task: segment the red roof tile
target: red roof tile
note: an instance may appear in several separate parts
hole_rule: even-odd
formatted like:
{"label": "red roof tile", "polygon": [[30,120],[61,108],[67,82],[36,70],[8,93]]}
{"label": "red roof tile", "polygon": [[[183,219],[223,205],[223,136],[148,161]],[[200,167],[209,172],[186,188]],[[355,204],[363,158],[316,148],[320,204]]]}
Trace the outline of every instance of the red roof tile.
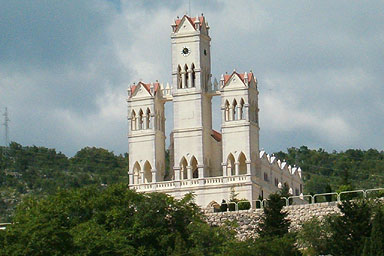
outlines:
{"label": "red roof tile", "polygon": [[[224,84],[228,83],[227,82],[233,74],[237,74],[244,83],[244,77],[245,73],[242,73],[240,74],[235,71],[233,73],[229,75],[229,74],[224,75]],[[253,77],[253,73],[251,72],[249,73],[247,73],[248,80],[248,84],[250,82]]]}
{"label": "red roof tile", "polygon": [[221,142],[222,138],[222,134],[212,129],[212,133],[211,135],[217,142]]}
{"label": "red roof tile", "polygon": [[[184,15],[183,18],[175,20],[176,28],[177,30],[177,28],[181,22],[184,17],[186,17],[194,28],[196,29],[195,24],[196,17],[194,17],[192,18],[186,15]],[[202,24],[204,19],[204,16],[199,16],[201,17],[198,17],[200,24]]]}
{"label": "red roof tile", "polygon": [[[148,84],[142,83],[144,82],[140,82],[136,85],[131,86],[131,94],[133,94],[137,86],[141,84],[150,94],[150,89],[151,85],[150,83]],[[154,84],[153,82],[154,88],[154,92],[156,93],[160,87],[160,86],[159,82],[155,82]]]}

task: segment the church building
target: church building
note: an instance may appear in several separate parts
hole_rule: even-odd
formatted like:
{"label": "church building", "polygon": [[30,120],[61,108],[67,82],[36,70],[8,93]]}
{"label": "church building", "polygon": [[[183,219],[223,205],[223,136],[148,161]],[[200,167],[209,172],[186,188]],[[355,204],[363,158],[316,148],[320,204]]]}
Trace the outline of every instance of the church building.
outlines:
{"label": "church building", "polygon": [[[237,199],[245,199],[255,204],[255,200],[266,197],[286,184],[292,195],[302,195],[303,185],[300,168],[292,167],[259,149],[259,130],[258,81],[252,72],[238,72],[222,75],[219,82],[211,83],[211,56],[209,26],[204,16],[192,17],[185,15],[181,18],[177,18],[171,26],[172,64],[172,85],[157,82],[149,83],[139,82],[128,89],[129,159],[129,187],[139,192],[163,192],[179,198],[187,193],[194,192],[196,203],[202,207],[206,207],[213,202],[229,201],[231,192],[238,194]],[[166,171],[165,140],[165,104],[170,101],[174,102],[173,130],[170,136],[169,158],[170,168]],[[212,129],[212,114],[219,115],[221,110],[221,132]],[[213,113],[211,100],[216,96],[221,97],[221,109]]]}

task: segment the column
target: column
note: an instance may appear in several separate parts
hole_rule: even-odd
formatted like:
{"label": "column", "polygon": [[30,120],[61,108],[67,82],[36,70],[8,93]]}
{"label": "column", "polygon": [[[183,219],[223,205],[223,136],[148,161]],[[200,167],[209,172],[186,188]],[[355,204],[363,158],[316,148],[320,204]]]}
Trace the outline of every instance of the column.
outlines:
{"label": "column", "polygon": [[134,184],[134,176],[133,172],[129,172],[129,185],[130,185]]}
{"label": "column", "polygon": [[240,163],[239,162],[235,162],[235,175],[238,176],[239,174],[239,167]]}
{"label": "column", "polygon": [[152,183],[156,183],[157,181],[157,177],[156,173],[157,175],[157,170],[156,169],[152,169],[151,171],[152,175]]}
{"label": "column", "polygon": [[182,71],[184,72],[181,72],[182,76],[182,81],[181,88],[186,88],[186,82],[187,84],[186,76],[186,72]]}
{"label": "column", "polygon": [[141,171],[140,174],[139,184],[144,184],[145,183],[144,172],[145,171]]}
{"label": "column", "polygon": [[245,119],[246,121],[250,121],[249,118],[249,104],[244,104],[244,111]]}
{"label": "column", "polygon": [[223,177],[227,177],[228,176],[227,171],[227,167],[225,163],[222,163],[222,175]]}
{"label": "column", "polygon": [[191,166],[187,166],[187,179],[192,179],[192,167]]}
{"label": "column", "polygon": [[200,179],[205,177],[204,170],[204,166],[202,165],[198,165],[198,178]]}
{"label": "column", "polygon": [[237,108],[237,112],[236,110],[237,116],[237,120],[241,120],[242,118],[241,113],[242,115],[241,111],[241,107],[239,105],[235,108]]}
{"label": "column", "polygon": [[187,84],[188,82],[188,88],[192,88],[192,71],[190,68],[188,71],[188,79]]}
{"label": "column", "polygon": [[247,175],[251,175],[251,161],[246,161],[247,173]]}
{"label": "column", "polygon": [[174,168],[174,180],[176,181],[180,181],[180,168]]}
{"label": "column", "polygon": [[229,107],[229,119],[227,120],[231,121],[234,120],[234,110],[232,105],[230,106]]}
{"label": "column", "polygon": [[147,116],[145,113],[143,116],[143,126],[142,124],[143,128],[141,129],[148,129],[148,125]]}

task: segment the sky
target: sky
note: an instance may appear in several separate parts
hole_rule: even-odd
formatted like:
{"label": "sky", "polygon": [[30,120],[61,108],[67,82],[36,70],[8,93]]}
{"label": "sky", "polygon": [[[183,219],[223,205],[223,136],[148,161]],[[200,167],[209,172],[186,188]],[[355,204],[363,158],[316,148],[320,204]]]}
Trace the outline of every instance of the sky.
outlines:
{"label": "sky", "polygon": [[[34,145],[54,148],[70,156],[85,146],[103,147],[118,154],[128,152],[127,125],[127,87],[140,80],[147,82],[171,82],[171,61],[170,26],[177,16],[182,16],[190,11],[192,17],[203,12],[210,26],[211,45],[212,75],[219,79],[222,73],[253,71],[258,80],[260,117],[260,147],[269,152],[283,151],[290,147],[305,145],[311,148],[342,151],[350,148],[365,149],[374,148],[384,150],[384,4],[383,0],[373,1],[309,1],[191,0],[190,8],[187,0],[157,1],[91,0],[75,1],[22,0],[18,1],[0,0],[0,112],[7,106],[9,113],[9,139],[24,145]],[[167,103],[167,134],[172,130],[172,104]],[[220,129],[220,114],[214,114],[214,128]],[[0,145],[5,145],[4,126],[0,126]],[[219,99],[215,98],[213,102],[213,111],[220,112]]]}

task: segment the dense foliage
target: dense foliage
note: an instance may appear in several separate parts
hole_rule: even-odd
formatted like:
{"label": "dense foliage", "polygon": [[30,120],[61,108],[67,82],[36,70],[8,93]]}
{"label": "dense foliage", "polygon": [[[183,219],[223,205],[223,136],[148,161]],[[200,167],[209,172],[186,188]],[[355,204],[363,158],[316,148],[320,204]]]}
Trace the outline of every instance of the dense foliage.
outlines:
{"label": "dense foliage", "polygon": [[[36,146],[26,147],[14,142],[8,148],[0,147],[0,222],[10,221],[13,209],[22,198],[27,195],[44,196],[54,193],[58,188],[75,188],[93,184],[101,184],[128,183],[128,155],[116,155],[104,149],[87,147],[82,149],[70,158],[55,150]],[[300,166],[303,171],[305,193],[320,193],[345,190],[381,187],[384,182],[384,152],[371,149],[366,151],[362,150],[348,150],[344,152],[335,152],[329,153],[321,149],[315,151],[304,146],[298,148],[290,148],[285,152],[274,153],[281,160],[286,160],[289,164]],[[165,157],[168,169],[170,162],[168,150]],[[245,204],[244,209],[249,206]]]}
{"label": "dense foliage", "polygon": [[66,157],[65,155],[52,149],[34,146],[30,147],[24,147],[14,142],[7,148],[0,146],[0,222],[4,222],[9,221],[14,208],[21,199],[27,195],[44,196],[54,193],[58,189],[75,188],[92,184],[110,184],[128,181],[127,173],[128,157],[123,155],[117,156],[104,149],[87,147],[77,152],[75,156],[71,158]]}
{"label": "dense foliage", "polygon": [[324,255],[328,254],[345,256],[354,255],[358,256],[383,255],[384,249],[384,210],[382,202],[378,202],[362,200],[357,200],[353,201],[344,201],[339,207],[342,215],[330,216],[321,221],[315,218],[303,224],[298,236],[298,242],[301,247],[305,248],[305,255]]}
{"label": "dense foliage", "polygon": [[305,193],[324,193],[332,191],[352,189],[365,189],[381,187],[384,182],[384,151],[380,151],[373,149],[366,150],[350,149],[343,152],[338,152],[334,151],[329,153],[322,149],[314,150],[302,145],[299,149],[294,147],[288,149],[287,152],[279,152],[274,155],[280,159],[285,160],[292,165],[300,166],[303,172],[305,185],[304,186]]}
{"label": "dense foliage", "polygon": [[124,184],[105,187],[95,185],[73,190],[60,190],[55,194],[39,200],[31,198],[22,202],[17,208],[13,224],[7,227],[6,231],[0,232],[0,255],[138,255],[179,255],[202,256],[216,255],[257,256],[267,255],[286,256],[300,255],[298,251],[293,245],[294,240],[286,236],[281,237],[273,236],[268,239],[252,239],[245,241],[238,241],[229,227],[210,227],[203,219],[199,210],[191,200],[193,195],[188,195],[181,200],[176,200],[169,196],[162,193],[140,194],[128,189]]}

